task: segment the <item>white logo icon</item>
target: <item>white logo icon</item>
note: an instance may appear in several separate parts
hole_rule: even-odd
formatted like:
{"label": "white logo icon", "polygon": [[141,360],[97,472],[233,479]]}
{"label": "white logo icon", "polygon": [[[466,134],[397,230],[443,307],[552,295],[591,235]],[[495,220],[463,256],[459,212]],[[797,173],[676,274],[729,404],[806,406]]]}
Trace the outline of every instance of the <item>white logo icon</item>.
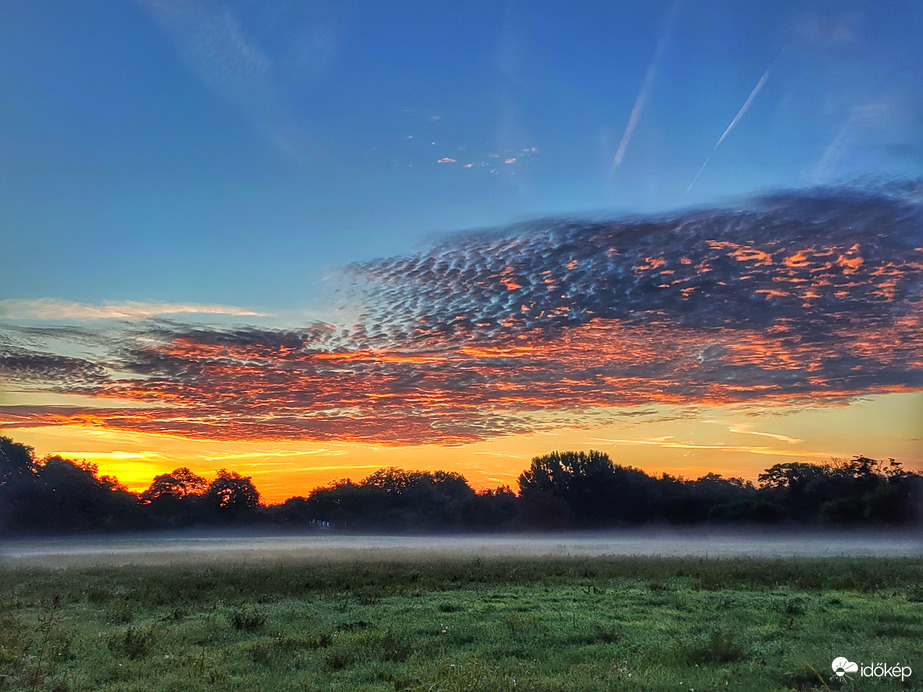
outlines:
{"label": "white logo icon", "polygon": [[858,672],[859,667],[857,663],[851,662],[844,657],[838,657],[832,661],[832,669],[837,676],[842,677],[847,673],[853,673]]}

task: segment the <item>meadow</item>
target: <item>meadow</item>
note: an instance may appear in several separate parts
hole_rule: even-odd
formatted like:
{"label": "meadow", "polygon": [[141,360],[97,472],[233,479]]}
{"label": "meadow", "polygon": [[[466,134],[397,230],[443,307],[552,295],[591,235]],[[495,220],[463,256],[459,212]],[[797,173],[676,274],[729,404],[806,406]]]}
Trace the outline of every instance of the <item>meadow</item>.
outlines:
{"label": "meadow", "polygon": [[[916,680],[923,672],[923,562],[915,558],[544,558],[526,557],[416,560],[280,561],[202,565],[137,565],[55,568],[5,567],[0,572],[0,690],[81,690],[690,690],[923,689]],[[829,664],[836,657],[912,666],[914,672],[907,680],[837,679]]]}

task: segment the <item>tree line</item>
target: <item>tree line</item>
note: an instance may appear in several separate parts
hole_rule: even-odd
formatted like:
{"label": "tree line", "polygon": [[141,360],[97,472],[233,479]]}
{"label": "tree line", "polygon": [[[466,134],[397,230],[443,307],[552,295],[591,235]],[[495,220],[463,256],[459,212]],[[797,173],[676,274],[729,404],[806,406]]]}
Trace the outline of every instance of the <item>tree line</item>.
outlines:
{"label": "tree line", "polygon": [[603,452],[555,452],[534,458],[518,479],[518,493],[507,487],[475,491],[461,474],[382,468],[358,482],[346,479],[313,489],[307,496],[293,497],[280,504],[263,505],[251,478],[222,468],[211,481],[183,467],[156,477],[143,493],[129,492],[115,477],[99,474],[97,465],[53,456],[37,459],[32,448],[0,436],[0,536],[178,529],[236,526],[284,528],[299,531],[324,528],[369,532],[529,531],[614,528],[637,525],[914,525],[923,520],[923,474],[905,471],[896,460],[879,461],[862,456],[819,464],[800,462],[775,464],[759,476],[757,483],[710,473],[694,480],[664,474],[656,478],[634,467],[617,465]]}

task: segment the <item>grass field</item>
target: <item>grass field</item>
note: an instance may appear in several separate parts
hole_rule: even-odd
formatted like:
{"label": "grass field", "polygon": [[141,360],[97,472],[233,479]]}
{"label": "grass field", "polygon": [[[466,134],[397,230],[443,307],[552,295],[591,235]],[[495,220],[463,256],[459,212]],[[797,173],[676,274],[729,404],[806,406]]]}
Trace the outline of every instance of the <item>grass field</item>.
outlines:
{"label": "grass field", "polygon": [[[12,568],[0,572],[0,690],[51,690],[686,690],[923,689],[923,563],[917,559],[786,558],[760,559],[560,558],[390,562],[97,567],[61,570]],[[907,680],[837,679],[829,664],[840,655],[852,661],[910,665],[914,673]]]}

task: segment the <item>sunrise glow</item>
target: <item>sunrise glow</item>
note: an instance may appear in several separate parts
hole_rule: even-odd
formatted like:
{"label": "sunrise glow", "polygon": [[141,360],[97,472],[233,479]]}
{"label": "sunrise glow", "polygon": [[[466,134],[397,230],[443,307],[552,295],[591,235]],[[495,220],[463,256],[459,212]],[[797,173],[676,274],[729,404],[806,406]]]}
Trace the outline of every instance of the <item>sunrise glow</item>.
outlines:
{"label": "sunrise glow", "polygon": [[[692,478],[711,472],[752,479],[772,463],[866,456],[898,459],[909,469],[923,469],[923,213],[919,69],[904,69],[900,48],[919,56],[918,41],[895,15],[868,22],[791,7],[767,19],[758,8],[733,8],[736,39],[714,42],[708,19],[692,7],[640,3],[555,17],[552,12],[499,13],[488,4],[446,16],[397,8],[393,21],[343,10],[277,9],[141,1],[110,12],[29,6],[0,11],[8,71],[0,75],[10,109],[3,112],[5,294],[0,301],[0,432],[47,454],[87,460],[139,492],[157,475],[184,465],[209,478],[224,467],[252,477],[265,502],[278,502],[341,478],[359,479],[382,467],[460,471],[476,489],[511,485],[533,457],[557,449],[604,450],[619,464]],[[460,40],[432,43],[441,26],[454,26]],[[761,45],[743,57],[734,52],[743,40]],[[869,60],[870,46],[897,46]]]}

